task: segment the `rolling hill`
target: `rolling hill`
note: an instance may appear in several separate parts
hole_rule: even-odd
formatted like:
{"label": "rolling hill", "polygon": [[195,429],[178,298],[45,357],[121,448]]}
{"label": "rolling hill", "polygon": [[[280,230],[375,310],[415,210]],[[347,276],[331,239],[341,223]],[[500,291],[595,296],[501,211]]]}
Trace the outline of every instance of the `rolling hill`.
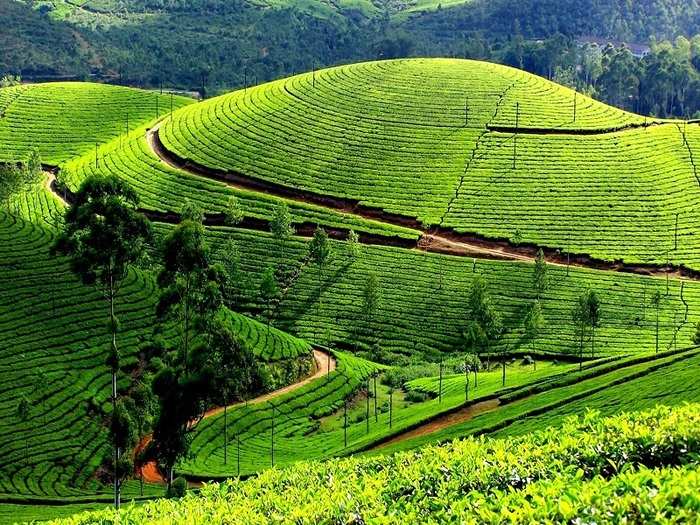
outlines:
{"label": "rolling hill", "polygon": [[[0,89],[0,160],[17,163],[36,147],[49,171],[42,183],[21,193],[0,215],[0,369],[8,379],[0,407],[0,508],[0,515],[35,517],[39,503],[86,505],[109,500],[109,487],[100,482],[100,461],[107,448],[107,429],[99,414],[109,395],[103,306],[97,291],[77,283],[64,260],[48,254],[66,205],[87,176],[116,174],[134,187],[160,241],[180,219],[186,200],[203,208],[206,241],[218,259],[220,247],[232,241],[240,255],[240,277],[246,293],[228,320],[263,363],[310,358],[311,350],[328,349],[328,374],[318,362],[312,381],[270,393],[255,403],[231,406],[229,441],[224,443],[222,415],[215,411],[192,430],[192,454],[175,470],[195,481],[256,474],[271,465],[293,467],[261,474],[246,485],[233,482],[203,490],[206,497],[240,486],[241,498],[293,475],[305,491],[311,482],[301,473],[318,468],[329,475],[394,461],[383,458],[292,464],[361,452],[380,454],[473,434],[519,435],[553,425],[591,405],[607,415],[700,399],[692,379],[699,353],[691,345],[700,312],[696,227],[699,185],[694,163],[700,148],[698,123],[652,119],[621,111],[535,76],[496,64],[452,59],[417,59],[371,62],[314,71],[202,101],[127,88],[83,83],[38,84]],[[131,272],[120,297],[124,359],[132,370],[141,365],[143,347],[153,336],[157,284],[153,269],[139,268]],[[478,279],[484,281],[503,322],[504,333],[484,354],[477,387],[463,369],[469,290]],[[593,288],[601,298],[602,314],[594,339],[581,347],[570,314],[581,293]],[[535,342],[527,339],[522,320],[539,293],[533,288],[533,262],[537,248],[545,249],[548,285],[539,297],[546,322]],[[267,329],[265,303],[258,293],[265,268],[289,268]],[[330,232],[332,259],[318,272],[309,256],[309,239],[318,225]],[[281,240],[268,231],[281,206],[288,205],[296,235]],[[693,409],[677,408],[672,415],[629,416],[651,427],[657,421],[669,428]],[[370,318],[361,307],[371,277],[379,284],[379,306]],[[627,478],[576,480],[588,490],[615,491]],[[125,516],[153,519],[176,502],[128,509]],[[238,225],[227,224],[224,214],[235,196],[244,217]],[[227,511],[229,502],[188,499],[182,505],[212,505],[211,513]],[[666,469],[652,474],[680,485],[673,465],[640,464]],[[31,420],[20,419],[16,408],[23,397],[32,402]],[[124,496],[141,498],[137,480],[127,483]],[[532,490],[555,490],[547,484],[574,480],[543,479]],[[563,424],[575,440],[589,427]],[[415,376],[392,384],[391,375],[417,371]],[[144,499],[161,493],[157,484],[147,485]],[[350,230],[360,234],[357,247],[348,241]],[[595,425],[625,425],[625,418]],[[321,517],[305,507],[304,518]],[[366,476],[367,487],[383,481]],[[423,508],[410,506],[405,519]]]}

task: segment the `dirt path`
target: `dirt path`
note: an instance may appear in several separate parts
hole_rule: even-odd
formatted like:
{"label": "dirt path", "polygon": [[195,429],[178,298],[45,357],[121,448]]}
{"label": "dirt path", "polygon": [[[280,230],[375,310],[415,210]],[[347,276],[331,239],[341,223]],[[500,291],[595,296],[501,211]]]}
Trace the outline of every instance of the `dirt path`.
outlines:
{"label": "dirt path", "polygon": [[[300,202],[309,203],[374,221],[401,227],[410,228],[422,233],[416,247],[422,250],[459,256],[534,263],[538,250],[542,249],[547,263],[561,267],[577,267],[661,277],[671,276],[700,280],[700,272],[682,266],[650,264],[630,264],[619,261],[610,261],[594,258],[586,254],[568,254],[558,249],[525,244],[515,246],[507,239],[493,239],[471,234],[463,234],[446,227],[434,227],[427,229],[414,218],[386,212],[382,209],[369,207],[356,200],[323,195],[282,185],[239,173],[210,168],[180,157],[166,148],[159,139],[159,129],[163,120],[147,131],[147,142],[153,153],[164,163],[173,168],[198,176],[208,178],[238,189],[250,190]],[[390,244],[389,237],[376,236],[370,244]]]}
{"label": "dirt path", "polygon": [[[318,349],[314,349],[313,354],[315,366],[313,374],[297,382],[247,401],[248,404],[257,404],[265,402],[296,390],[315,380],[320,378],[337,369],[337,360],[330,354],[324,351]],[[165,484],[166,480],[159,470],[155,461],[150,461],[143,465],[137,475],[142,476],[144,482],[151,483]],[[152,435],[150,434],[143,437],[135,449],[134,454],[137,455],[149,445],[152,440]],[[204,414],[203,419],[209,418],[215,416],[224,412],[224,407],[217,407],[211,409]],[[239,402],[226,407],[230,410],[245,405],[247,402]]]}
{"label": "dirt path", "polygon": [[462,408],[458,410],[438,417],[407,432],[400,433],[376,446],[371,450],[379,450],[393,444],[417,437],[431,434],[452,426],[458,424],[468,421],[477,416],[496,409],[500,406],[500,402],[497,398],[483,401]]}

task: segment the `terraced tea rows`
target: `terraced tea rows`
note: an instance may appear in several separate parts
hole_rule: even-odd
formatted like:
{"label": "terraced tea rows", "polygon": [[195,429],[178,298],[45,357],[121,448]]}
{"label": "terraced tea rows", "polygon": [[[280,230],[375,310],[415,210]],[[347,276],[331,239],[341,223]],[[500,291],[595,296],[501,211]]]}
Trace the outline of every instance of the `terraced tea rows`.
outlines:
{"label": "terraced tea rows", "polygon": [[[483,275],[508,328],[503,343],[495,349],[529,349],[523,338],[522,323],[527,305],[534,299],[531,264],[467,259],[389,247],[367,246],[356,260],[352,260],[343,244],[333,241],[334,258],[325,271],[320,316],[317,311],[318,287],[316,271],[303,271],[284,296],[277,314],[277,326],[306,340],[369,349],[378,338],[381,350],[412,356],[420,355],[436,357],[439,352],[462,352],[461,335],[467,319],[466,298],[474,275]],[[681,347],[689,343],[696,322],[700,317],[700,290],[698,282],[670,279],[666,297],[666,279],[571,268],[568,277],[566,267],[549,267],[549,288],[542,301],[546,324],[536,344],[538,350],[551,353],[578,353],[578,347],[571,320],[571,312],[575,299],[589,287],[596,290],[602,302],[602,323],[596,334],[596,355],[655,350],[655,313],[651,303],[652,294],[658,289],[663,297],[660,309],[660,349],[675,345]],[[218,245],[230,238],[236,242],[242,255],[241,265],[253,290],[258,288],[262,268],[289,263],[289,259],[302,260],[307,252],[306,241],[296,238],[285,243],[283,252],[280,243],[266,233],[214,228],[209,231],[212,245]],[[377,274],[382,296],[381,305],[372,323],[368,323],[361,310],[363,289],[370,273]],[[586,352],[590,354],[590,343],[586,343]],[[257,311],[262,311],[263,305],[258,302]],[[167,226],[159,226],[158,230],[167,231]]]}
{"label": "terraced tea rows", "polygon": [[[32,148],[38,148],[44,162],[55,165],[94,149],[96,143],[103,143],[127,131],[127,118],[131,130],[170,111],[171,97],[141,90],[100,84],[71,82],[14,86],[0,89],[0,161],[24,159]],[[194,101],[180,96],[172,96],[173,110]]]}
{"label": "terraced tea rows", "polygon": [[421,59],[359,64],[302,75],[226,95],[179,111],[159,128],[158,137],[168,152],[199,165],[327,198],[384,210],[386,220],[406,223],[415,218],[426,228],[437,225],[460,232],[539,245],[603,259],[662,265],[668,261],[697,268],[699,244],[691,230],[697,223],[700,183],[692,159],[699,126],[657,122],[611,108],[537,77],[505,67],[471,61]]}
{"label": "terraced tea rows", "polygon": [[314,225],[320,223],[330,228],[350,229],[371,234],[399,237],[408,240],[417,238],[419,233],[411,229],[364,219],[348,213],[338,212],[319,206],[277,198],[266,194],[232,187],[175,169],[162,162],[152,152],[146,141],[146,127],[141,127],[130,134],[116,139],[98,149],[98,162],[96,167],[93,152],[63,164],[59,179],[66,184],[71,191],[76,191],[82,181],[92,174],[116,174],[124,179],[138,191],[142,206],[148,209],[165,212],[179,212],[186,198],[202,207],[208,213],[219,214],[225,211],[229,199],[234,195],[239,201],[240,209],[246,217],[265,222],[269,220],[275,208],[282,202],[287,202],[296,225]]}

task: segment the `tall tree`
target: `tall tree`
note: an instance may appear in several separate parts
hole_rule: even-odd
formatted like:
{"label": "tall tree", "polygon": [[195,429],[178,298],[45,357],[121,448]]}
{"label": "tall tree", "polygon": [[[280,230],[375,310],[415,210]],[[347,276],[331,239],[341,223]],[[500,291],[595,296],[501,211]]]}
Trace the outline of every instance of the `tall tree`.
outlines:
{"label": "tall tree", "polygon": [[596,292],[593,290],[589,290],[586,297],[587,311],[587,319],[591,334],[591,356],[595,357],[595,330],[600,326],[601,310],[601,305]]}
{"label": "tall tree", "polygon": [[533,274],[533,288],[535,292],[538,302],[546,291],[548,285],[547,276],[547,264],[544,255],[543,250],[539,249],[536,256]]}
{"label": "tall tree", "polygon": [[270,325],[272,320],[274,303],[279,298],[279,288],[275,276],[275,272],[272,267],[268,266],[263,273],[260,285],[260,296],[263,302],[265,303],[267,312],[266,314],[268,333],[269,335]]}
{"label": "tall tree", "polygon": [[57,238],[51,251],[69,256],[71,269],[85,284],[96,285],[101,290],[109,308],[109,327],[111,343],[107,359],[112,375],[112,435],[114,443],[113,470],[115,507],[119,508],[122,474],[118,471],[122,452],[119,445],[120,437],[114,430],[114,421],[117,417],[117,375],[120,367],[117,341],[118,325],[115,307],[120,287],[130,268],[142,258],[152,237],[150,222],[137,211],[139,202],[138,195],[130,186],[116,176],[101,177],[93,176],[84,181],[75,196],[74,203],[66,210],[64,231]]}
{"label": "tall tree", "polygon": [[187,374],[189,364],[189,351],[194,333],[196,329],[206,332],[206,325],[213,317],[222,305],[223,269],[217,265],[211,265],[209,259],[209,249],[204,239],[204,229],[201,223],[190,219],[185,219],[173,229],[163,242],[162,253],[162,268],[157,279],[161,290],[157,311],[159,319],[176,319],[180,327],[181,353],[180,362]]}
{"label": "tall tree", "polygon": [[322,306],[322,293],[323,271],[325,266],[332,257],[332,246],[328,238],[326,231],[321,227],[317,227],[313,237],[309,245],[309,259],[317,265],[318,273],[318,292],[317,315],[320,324],[320,317]]}
{"label": "tall tree", "polygon": [[220,315],[212,325],[212,336],[210,341],[197,347],[194,351],[196,368],[203,371],[207,366],[211,369],[207,375],[213,378],[211,389],[210,402],[224,407],[224,464],[228,461],[228,407],[234,400],[247,398],[257,388],[261,386],[261,381],[256,362],[251,351],[235,333],[230,323]]}
{"label": "tall tree", "polygon": [[347,237],[347,248],[348,254],[351,260],[354,261],[360,256],[361,252],[361,246],[359,242],[359,236],[354,230],[350,230]]}
{"label": "tall tree", "polygon": [[241,208],[240,203],[238,198],[232,195],[227,201],[226,207],[224,211],[224,216],[225,222],[227,226],[235,226],[241,223],[244,218],[244,214]]}
{"label": "tall tree", "polygon": [[482,276],[477,276],[473,282],[467,300],[467,310],[468,320],[464,336],[467,347],[472,348],[478,357],[485,349],[488,353],[490,347],[501,335],[503,327],[500,315],[497,311],[489,294],[487,285]]}

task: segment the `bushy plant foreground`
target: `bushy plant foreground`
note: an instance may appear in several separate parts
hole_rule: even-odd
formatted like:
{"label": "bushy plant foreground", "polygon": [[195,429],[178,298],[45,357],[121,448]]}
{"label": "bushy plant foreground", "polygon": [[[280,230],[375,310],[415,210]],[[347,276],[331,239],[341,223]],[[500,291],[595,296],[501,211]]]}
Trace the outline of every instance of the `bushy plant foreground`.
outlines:
{"label": "bushy plant foreground", "polygon": [[224,483],[206,485],[199,494],[190,494],[179,500],[161,500],[123,510],[118,517],[113,510],[79,515],[53,523],[77,525],[97,523],[215,524],[312,523],[346,524],[451,523],[697,523],[700,506],[700,471],[697,467],[700,449],[700,405],[687,405],[673,409],[661,406],[647,412],[602,419],[596,412],[567,420],[562,427],[536,432],[514,440],[470,439],[389,456],[302,463],[284,470],[269,470],[247,481],[231,480]]}

